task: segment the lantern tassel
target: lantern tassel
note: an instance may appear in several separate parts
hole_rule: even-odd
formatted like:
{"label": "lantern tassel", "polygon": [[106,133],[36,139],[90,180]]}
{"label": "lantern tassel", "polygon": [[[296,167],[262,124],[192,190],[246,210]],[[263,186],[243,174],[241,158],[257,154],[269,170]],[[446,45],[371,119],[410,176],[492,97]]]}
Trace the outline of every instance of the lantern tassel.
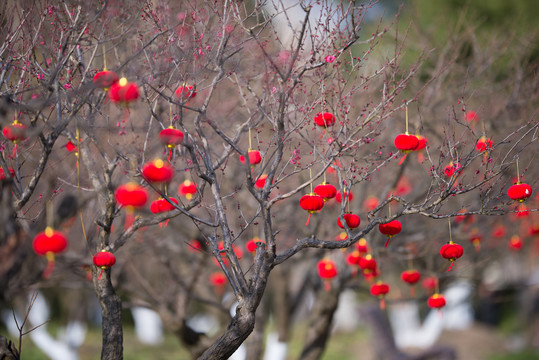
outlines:
{"label": "lantern tassel", "polygon": [[386,243],[385,244],[385,248],[389,247],[388,246],[389,240],[390,242],[391,237],[388,237]]}
{"label": "lantern tassel", "polygon": [[100,281],[103,273],[105,269],[103,268],[102,268],[100,273],[98,277],[98,281]]}
{"label": "lantern tassel", "polygon": [[324,287],[325,291],[329,292],[331,289],[331,284],[330,280],[325,280],[324,283]]}
{"label": "lantern tassel", "polygon": [[16,158],[15,157],[17,153],[17,145],[15,142],[13,149],[12,148],[12,153],[10,157],[10,159]]}
{"label": "lantern tassel", "polygon": [[308,226],[309,224],[309,223],[312,213],[309,213],[309,215],[305,225]]}
{"label": "lantern tassel", "polygon": [[128,207],[126,211],[126,214],[124,226],[124,230],[127,230],[132,225],[135,220],[134,212],[132,208],[130,207]]}
{"label": "lantern tassel", "polygon": [[422,152],[419,152],[418,155],[418,163],[422,164],[424,161],[424,156]]}
{"label": "lantern tassel", "polygon": [[386,308],[386,304],[385,299],[386,298],[382,297],[380,299],[380,308],[381,310],[385,310]]}
{"label": "lantern tassel", "polygon": [[452,260],[450,267],[445,271],[448,272],[449,272],[453,266],[454,264],[454,263]]}
{"label": "lantern tassel", "polygon": [[170,163],[172,156],[173,150],[171,147],[169,150],[168,160]]}
{"label": "lantern tassel", "polygon": [[411,285],[410,288],[410,295],[413,299],[415,296],[415,294],[414,285]]}
{"label": "lantern tassel", "polygon": [[407,156],[407,153],[404,153],[404,155],[399,162],[398,165],[401,165],[403,163]]}
{"label": "lantern tassel", "polygon": [[54,269],[55,265],[55,260],[54,253],[52,252],[47,252],[46,255],[48,261],[47,265],[42,274],[43,279],[48,279],[51,275]]}

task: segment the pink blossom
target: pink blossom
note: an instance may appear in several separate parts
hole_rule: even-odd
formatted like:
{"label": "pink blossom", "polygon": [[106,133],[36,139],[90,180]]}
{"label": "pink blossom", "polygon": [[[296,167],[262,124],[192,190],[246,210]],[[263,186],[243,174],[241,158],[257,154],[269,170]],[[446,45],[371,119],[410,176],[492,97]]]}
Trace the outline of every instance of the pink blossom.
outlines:
{"label": "pink blossom", "polygon": [[326,64],[327,63],[333,63],[336,59],[336,57],[332,55],[329,55],[325,57]]}

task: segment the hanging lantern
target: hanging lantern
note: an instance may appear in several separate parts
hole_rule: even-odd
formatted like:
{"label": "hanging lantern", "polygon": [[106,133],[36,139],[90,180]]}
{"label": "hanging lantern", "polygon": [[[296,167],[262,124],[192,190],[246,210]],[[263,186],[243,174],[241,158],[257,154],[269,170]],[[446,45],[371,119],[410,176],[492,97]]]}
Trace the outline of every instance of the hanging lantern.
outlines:
{"label": "hanging lantern", "polygon": [[175,173],[175,169],[171,164],[160,159],[157,159],[152,161],[145,164],[142,169],[142,174],[145,179],[150,182],[157,183],[169,183],[173,177]]}
{"label": "hanging lantern", "polygon": [[113,71],[110,71],[105,69],[103,71],[97,72],[93,78],[93,84],[97,87],[102,88],[106,91],[113,85],[117,83],[119,79],[118,75]]}
{"label": "hanging lantern", "polygon": [[532,190],[531,186],[525,183],[516,182],[518,183],[513,185],[508,189],[508,195],[511,199],[519,202],[523,202],[527,199],[532,195]]}
{"label": "hanging lantern", "polygon": [[350,265],[359,265],[359,262],[362,256],[362,255],[358,250],[354,250],[348,254],[346,258],[346,262]]}
{"label": "hanging lantern", "polygon": [[382,310],[385,309],[385,295],[389,292],[390,288],[388,284],[380,281],[378,281],[378,282],[372,285],[370,289],[370,293],[374,296],[379,297],[380,301],[380,307]]}
{"label": "hanging lantern", "polygon": [[327,182],[322,182],[321,184],[317,185],[314,189],[314,193],[315,193],[320,196],[326,201],[335,197],[337,193],[336,187]]}
{"label": "hanging lantern", "polygon": [[256,180],[254,186],[259,189],[263,189],[265,185],[267,177],[267,175],[265,174],[263,174]]}
{"label": "hanging lantern", "polygon": [[[260,152],[256,150],[248,149],[248,153],[249,161],[250,165],[253,166],[259,164],[261,161],[262,160]],[[243,155],[240,155],[240,161],[243,165],[245,163],[245,159]]]}
{"label": "hanging lantern", "polygon": [[439,309],[443,308],[446,304],[446,301],[444,296],[438,293],[436,293],[429,297],[429,298],[427,302],[429,307],[435,309]]}
{"label": "hanging lantern", "polygon": [[475,148],[477,152],[482,152],[486,150],[491,148],[493,145],[493,141],[489,138],[484,137],[486,136],[482,136],[477,142]]}
{"label": "hanging lantern", "polygon": [[466,223],[470,224],[474,222],[475,219],[473,215],[464,215],[467,211],[466,207],[457,212],[462,215],[459,215],[455,216],[454,221],[455,224]]}
{"label": "hanging lantern", "polygon": [[336,236],[334,240],[337,241],[344,241],[349,238],[348,237],[347,233],[343,231],[344,232],[341,232]]}
{"label": "hanging lantern", "polygon": [[469,239],[469,240],[473,245],[477,253],[480,249],[480,245],[483,238],[483,236],[479,234],[477,229],[473,229],[472,234]]}
{"label": "hanging lantern", "polygon": [[185,83],[181,85],[176,89],[175,94],[176,98],[177,98],[182,101],[186,101],[193,98],[197,96],[196,88],[195,86],[187,84],[186,85]]}
{"label": "hanging lantern", "polygon": [[388,238],[385,244],[385,247],[387,247],[390,239],[395,235],[401,232],[402,230],[402,224],[397,220],[393,220],[393,221],[383,224],[379,224],[379,231],[383,234],[387,236]]}
{"label": "hanging lantern", "polygon": [[462,167],[462,165],[458,163],[454,164],[455,163],[451,162],[449,164],[445,166],[444,171],[444,175],[449,178],[456,174],[455,176],[458,176]]}
{"label": "hanging lantern", "polygon": [[410,293],[411,297],[414,297],[414,289],[413,285],[417,283],[421,278],[421,273],[420,275],[419,271],[412,269],[408,269],[410,270],[406,270],[401,273],[401,277],[402,281],[403,281],[410,285]]}
{"label": "hanging lantern", "polygon": [[450,267],[448,268],[446,272],[450,271],[454,264],[454,261],[461,257],[463,254],[463,248],[459,244],[452,242],[454,241],[448,241],[450,242],[446,244],[441,247],[440,251],[440,255],[444,258],[450,261],[451,263]]}
{"label": "hanging lantern", "polygon": [[[166,212],[172,211],[177,208],[176,207],[165,199],[166,198],[160,198],[158,199],[153,201],[150,205],[150,211],[155,214]],[[167,226],[170,219],[166,219],[165,221],[160,223],[160,227]],[[169,197],[170,201],[177,205],[178,205],[178,200],[172,197]]]}
{"label": "hanging lantern", "polygon": [[[6,177],[4,170],[0,165],[0,180],[4,180]],[[15,175],[14,169],[10,167],[8,169],[11,177],[13,178]]]}
{"label": "hanging lantern", "polygon": [[169,156],[168,160],[170,161],[172,154],[172,150],[178,145],[182,143],[184,139],[184,135],[182,131],[172,126],[167,128],[160,131],[159,136],[159,141],[164,145],[166,145],[169,150]]}
{"label": "hanging lantern", "polygon": [[53,230],[51,227],[46,227],[45,231],[39,233],[34,237],[33,242],[33,249],[35,253],[39,255],[46,256],[48,263],[42,275],[44,279],[48,279],[54,268],[55,260],[54,255],[62,252],[66,249],[67,245],[67,239],[61,232]]}
{"label": "hanging lantern", "polygon": [[507,230],[505,226],[500,224],[500,225],[495,226],[492,232],[492,237],[499,238],[505,237]]}
{"label": "hanging lantern", "polygon": [[364,201],[363,206],[364,210],[367,212],[373,211],[375,209],[379,206],[380,202],[378,198],[374,196],[370,196]]}
{"label": "hanging lantern", "polygon": [[300,200],[300,207],[304,210],[306,210],[309,214],[306,224],[308,226],[311,215],[319,211],[323,208],[324,204],[324,199],[320,196],[312,192],[302,196]]}
{"label": "hanging lantern", "polygon": [[406,132],[407,133],[400,134],[395,137],[394,142],[395,147],[403,153],[404,155],[400,161],[399,160],[399,165],[402,164],[408,153],[417,149],[419,145],[419,141],[417,137]]}
{"label": "hanging lantern", "polygon": [[434,293],[434,292],[438,285],[438,281],[437,277],[426,277],[428,278],[424,278],[421,284],[424,289],[429,293]]}
{"label": "hanging lantern", "polygon": [[[352,192],[349,193],[349,195],[346,191],[342,191],[344,196],[343,197],[349,202],[351,202],[353,200],[354,196]],[[337,191],[336,195],[335,196],[336,201],[340,203],[342,198],[341,197],[341,191]]]}
{"label": "hanging lantern", "polygon": [[357,243],[356,245],[356,249],[362,254],[360,255],[366,254],[368,251],[368,246],[367,242],[365,238],[361,238]]}
{"label": "hanging lantern", "polygon": [[102,275],[104,271],[105,270],[111,267],[116,263],[116,259],[114,255],[110,252],[103,250],[94,255],[92,261],[93,259],[93,264],[98,267],[102,269],[98,277],[98,280],[100,280]]}
{"label": "hanging lantern", "polygon": [[516,218],[527,217],[530,215],[530,212],[527,206],[523,204],[520,204],[516,209],[515,216]]}
{"label": "hanging lantern", "polygon": [[129,208],[139,208],[143,207],[146,203],[148,199],[148,193],[146,189],[142,186],[133,182],[129,182],[129,183],[119,186],[115,192],[115,199],[121,206]]}
{"label": "hanging lantern", "polygon": [[209,278],[210,282],[214,287],[215,291],[219,296],[223,295],[226,283],[227,283],[227,279],[225,275],[221,272],[215,272],[211,274]]}
{"label": "hanging lantern", "polygon": [[539,234],[539,222],[532,224],[529,226],[528,233],[530,236],[534,236]]}
{"label": "hanging lantern", "polygon": [[130,82],[125,78],[121,78],[118,82],[112,85],[109,90],[109,98],[113,103],[117,103],[123,106],[127,107],[129,103],[133,102],[137,100],[139,96],[139,90],[138,86],[134,82]]}
{"label": "hanging lantern", "polygon": [[522,247],[522,241],[519,235],[514,235],[510,238],[509,243],[509,248],[512,250],[519,251]]}
{"label": "hanging lantern", "polygon": [[376,272],[377,267],[377,263],[376,261],[371,254],[368,254],[361,258],[359,262],[359,266],[364,274],[369,274],[375,272]]}
{"label": "hanging lantern", "polygon": [[323,259],[318,262],[317,267],[320,278],[324,280],[324,284],[326,292],[327,291],[329,291],[331,286],[330,281],[330,280],[336,276],[337,276],[337,268],[335,264],[332,260],[327,259]]}
{"label": "hanging lantern", "polygon": [[[343,217],[349,229],[352,230],[356,228],[360,225],[360,219],[358,215],[350,213],[344,213]],[[337,223],[340,228],[344,228],[344,226],[341,221],[338,217]]]}
{"label": "hanging lantern", "polygon": [[470,123],[472,122],[479,121],[479,115],[474,111],[468,111],[466,114],[466,121]]}
{"label": "hanging lantern", "polygon": [[15,120],[10,124],[5,126],[3,130],[3,135],[6,139],[11,141],[16,145],[17,143],[26,139],[26,131],[27,127],[23,124]]}
{"label": "hanging lantern", "polygon": [[332,113],[328,112],[321,112],[323,113],[318,113],[314,118],[315,124],[320,127],[324,127],[325,128],[331,126],[335,123],[335,117]]}
{"label": "hanging lantern", "polygon": [[264,244],[264,248],[266,245],[265,241],[257,237],[255,237],[251,239],[246,243],[246,247],[247,251],[255,255],[256,253],[257,247],[258,245],[256,244],[260,243]]}
{"label": "hanging lantern", "polygon": [[197,188],[195,184],[191,181],[187,179],[183,182],[183,183],[179,185],[178,192],[181,196],[184,196],[189,202],[193,197],[195,193],[196,195],[197,189]]}

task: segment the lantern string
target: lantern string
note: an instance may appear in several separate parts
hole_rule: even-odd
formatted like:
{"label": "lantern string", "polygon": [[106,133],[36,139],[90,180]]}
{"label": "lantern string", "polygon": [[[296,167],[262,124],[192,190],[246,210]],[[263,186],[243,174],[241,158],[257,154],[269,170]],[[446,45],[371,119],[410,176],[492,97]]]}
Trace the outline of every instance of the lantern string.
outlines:
{"label": "lantern string", "polygon": [[252,149],[251,131],[251,129],[249,126],[248,130],[248,134],[249,146],[249,150]]}
{"label": "lantern string", "polygon": [[324,171],[323,178],[323,182],[326,183],[327,182],[326,179],[327,181],[326,176],[326,171]]}
{"label": "lantern string", "polygon": [[103,57],[104,67],[104,71],[107,71],[106,58],[106,47],[103,43]]}
{"label": "lantern string", "polygon": [[312,168],[309,168],[310,182],[310,190],[311,194],[313,192],[312,177]]}
{"label": "lantern string", "polygon": [[405,109],[406,113],[405,118],[406,129],[405,134],[409,135],[408,134],[408,108],[406,105]]}
{"label": "lantern string", "polygon": [[437,276],[435,279],[435,293],[439,293],[439,282]]}
{"label": "lantern string", "polygon": [[519,165],[518,158],[516,159],[517,175],[517,184],[520,184],[520,180]]}
{"label": "lantern string", "polygon": [[173,126],[173,122],[172,109],[172,103],[169,103],[169,112],[170,126]]}
{"label": "lantern string", "polygon": [[449,231],[450,243],[452,243],[452,239],[451,228],[451,222],[449,217],[448,219]]}

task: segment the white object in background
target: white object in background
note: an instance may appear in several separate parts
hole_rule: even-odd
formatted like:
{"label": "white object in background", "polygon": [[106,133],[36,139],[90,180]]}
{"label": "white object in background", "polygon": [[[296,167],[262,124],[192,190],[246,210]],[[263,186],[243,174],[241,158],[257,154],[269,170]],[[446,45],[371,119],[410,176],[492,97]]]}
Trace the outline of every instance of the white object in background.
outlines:
{"label": "white object in background", "polygon": [[268,334],[266,341],[265,351],[264,356],[264,360],[286,360],[287,356],[288,348],[288,344],[285,342],[280,342],[278,339],[278,334],[273,332]]}
{"label": "white object in background", "polygon": [[162,322],[158,314],[153,310],[143,307],[133,307],[131,310],[134,321],[136,335],[141,343],[149,345],[157,345],[163,343],[163,327]]}
{"label": "white object in background", "polygon": [[359,325],[359,316],[354,315],[358,313],[357,308],[357,302],[355,293],[353,290],[347,289],[342,292],[340,296],[338,306],[334,316],[333,323],[333,331],[337,331],[350,332],[355,330]]}

